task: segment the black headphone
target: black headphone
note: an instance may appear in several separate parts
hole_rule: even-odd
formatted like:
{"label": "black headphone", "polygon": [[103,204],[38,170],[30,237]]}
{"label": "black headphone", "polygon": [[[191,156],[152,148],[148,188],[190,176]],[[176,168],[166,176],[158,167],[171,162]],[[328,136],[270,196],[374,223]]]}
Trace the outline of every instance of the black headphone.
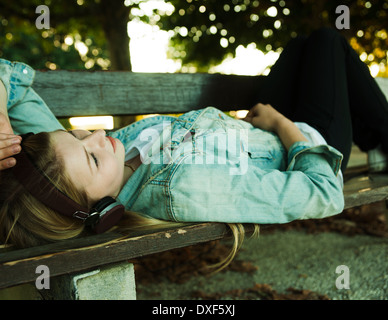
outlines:
{"label": "black headphone", "polygon": [[[21,152],[13,157],[16,159],[16,165],[12,167],[12,171],[15,177],[29,192],[33,196],[48,207],[62,215],[75,218],[80,219],[84,222],[86,226],[91,227],[97,233],[102,233],[114,226],[122,217],[125,211],[124,206],[111,197],[107,196],[100,200],[90,209],[83,207],[71,199],[55,187],[44,174],[34,164],[26,152],[22,148]],[[22,135],[22,144],[29,136],[34,135],[32,132]]]}

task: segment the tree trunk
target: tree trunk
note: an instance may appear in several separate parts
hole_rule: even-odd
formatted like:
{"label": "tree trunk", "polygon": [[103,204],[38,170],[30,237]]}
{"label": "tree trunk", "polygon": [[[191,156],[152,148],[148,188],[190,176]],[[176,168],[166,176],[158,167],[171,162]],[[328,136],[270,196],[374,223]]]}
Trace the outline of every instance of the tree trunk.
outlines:
{"label": "tree trunk", "polygon": [[102,26],[108,43],[111,65],[110,70],[124,70],[131,71],[131,67],[129,45],[129,37],[127,31],[127,26],[129,19],[130,7],[126,7],[123,0],[119,1],[120,0],[101,0],[101,11]]}

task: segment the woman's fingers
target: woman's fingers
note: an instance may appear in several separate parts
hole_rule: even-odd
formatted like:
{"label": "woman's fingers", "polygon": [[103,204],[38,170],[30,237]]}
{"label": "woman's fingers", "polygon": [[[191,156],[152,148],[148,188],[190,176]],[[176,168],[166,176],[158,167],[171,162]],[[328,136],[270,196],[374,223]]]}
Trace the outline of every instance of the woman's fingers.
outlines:
{"label": "woman's fingers", "polygon": [[257,106],[256,104],[255,106],[250,109],[247,114],[242,120],[246,121],[250,123],[252,122],[252,118],[256,115],[257,111],[256,112]]}
{"label": "woman's fingers", "polygon": [[17,161],[13,158],[7,158],[7,159],[0,161],[0,171],[3,170],[8,169],[14,166],[15,166],[16,162]]}
{"label": "woman's fingers", "polygon": [[8,134],[0,133],[0,149],[5,148],[12,145],[19,145],[21,141],[21,137],[20,136],[12,135]]}
{"label": "woman's fingers", "polygon": [[273,131],[275,125],[278,118],[283,116],[269,104],[258,103],[253,107],[251,108],[247,115],[243,120],[251,123],[254,127],[269,131]]}
{"label": "woman's fingers", "polygon": [[21,147],[20,145],[21,141],[21,137],[19,136],[10,135],[4,134],[0,134],[0,170],[3,170],[11,167],[15,165],[16,161],[12,156],[20,152],[21,151]]}

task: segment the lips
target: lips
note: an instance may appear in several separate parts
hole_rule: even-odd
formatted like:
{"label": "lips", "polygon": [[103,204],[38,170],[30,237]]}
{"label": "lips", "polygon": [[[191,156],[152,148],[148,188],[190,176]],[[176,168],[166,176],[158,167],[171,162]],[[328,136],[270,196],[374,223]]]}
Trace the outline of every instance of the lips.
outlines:
{"label": "lips", "polygon": [[114,152],[116,151],[116,141],[114,140],[115,139],[109,136],[107,136],[108,140],[111,142]]}

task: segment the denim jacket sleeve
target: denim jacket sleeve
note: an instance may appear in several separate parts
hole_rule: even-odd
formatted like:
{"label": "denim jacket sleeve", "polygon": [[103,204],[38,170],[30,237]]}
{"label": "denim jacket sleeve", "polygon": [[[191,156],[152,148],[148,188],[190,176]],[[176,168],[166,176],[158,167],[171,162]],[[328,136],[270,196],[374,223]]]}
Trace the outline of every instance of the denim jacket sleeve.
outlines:
{"label": "denim jacket sleeve", "polygon": [[342,156],[338,151],[328,145],[314,146],[308,142],[298,142],[290,147],[288,154],[288,165],[287,170],[265,169],[250,165],[245,175],[231,175],[226,172],[222,172],[222,166],[200,168],[194,165],[189,170],[185,170],[185,175],[176,175],[171,184],[170,206],[172,218],[178,221],[208,221],[234,223],[257,223],[261,224],[286,223],[298,219],[322,218],[343,212],[344,202],[342,187],[336,176],[340,167]]}
{"label": "denim jacket sleeve", "polygon": [[314,146],[309,142],[295,142],[290,148],[288,155],[288,166],[287,170],[299,170],[303,169],[302,162],[298,162],[296,169],[294,169],[297,163],[296,159],[300,157],[298,156],[307,153],[319,153],[323,155],[332,169],[334,174],[337,175],[341,167],[343,156],[341,153],[334,148],[328,145],[322,145]]}
{"label": "denim jacket sleeve", "polygon": [[0,81],[2,81],[7,91],[7,108],[12,127],[15,134],[21,134],[29,132],[37,133],[43,131],[52,131],[58,129],[63,129],[63,127],[42,99],[31,87],[35,76],[35,71],[29,66],[20,62],[12,62],[4,59],[0,59]]}

